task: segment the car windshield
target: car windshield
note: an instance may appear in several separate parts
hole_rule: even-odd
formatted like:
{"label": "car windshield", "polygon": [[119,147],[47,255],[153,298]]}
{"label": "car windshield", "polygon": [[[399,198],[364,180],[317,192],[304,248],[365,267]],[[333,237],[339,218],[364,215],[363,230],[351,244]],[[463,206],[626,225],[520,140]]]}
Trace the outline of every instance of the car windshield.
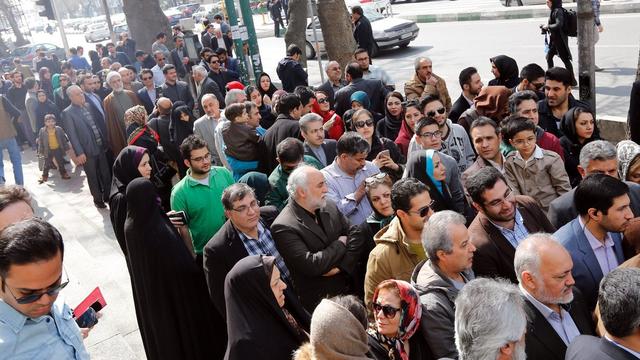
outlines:
{"label": "car windshield", "polygon": [[15,56],[20,57],[24,56],[29,52],[30,48],[29,46],[25,47],[21,47],[14,49],[12,55]]}
{"label": "car windshield", "polygon": [[363,7],[364,16],[368,17],[366,18],[371,22],[379,20],[384,18],[384,16],[375,10],[371,7],[367,6],[368,7]]}

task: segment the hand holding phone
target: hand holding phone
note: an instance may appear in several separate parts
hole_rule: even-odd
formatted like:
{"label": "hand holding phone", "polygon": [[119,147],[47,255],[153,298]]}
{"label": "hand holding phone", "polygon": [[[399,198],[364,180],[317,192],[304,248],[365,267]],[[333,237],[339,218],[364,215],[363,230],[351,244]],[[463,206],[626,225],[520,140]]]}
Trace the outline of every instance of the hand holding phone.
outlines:
{"label": "hand holding phone", "polygon": [[174,226],[183,226],[188,224],[188,220],[185,212],[183,211],[171,211],[167,213],[167,215]]}
{"label": "hand holding phone", "polygon": [[384,150],[382,150],[379,154],[378,152],[377,158],[386,157],[390,157],[390,153],[388,149]]}

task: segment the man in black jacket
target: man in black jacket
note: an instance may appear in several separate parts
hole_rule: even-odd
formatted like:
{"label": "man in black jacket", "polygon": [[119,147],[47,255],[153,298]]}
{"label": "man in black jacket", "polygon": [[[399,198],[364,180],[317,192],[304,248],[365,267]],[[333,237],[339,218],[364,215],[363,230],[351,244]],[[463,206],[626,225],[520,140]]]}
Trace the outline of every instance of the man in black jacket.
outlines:
{"label": "man in black jacket", "polygon": [[303,51],[295,44],[291,44],[287,49],[287,56],[278,63],[276,70],[278,76],[281,81],[284,90],[290,93],[299,85],[308,86],[308,75],[299,62]]}
{"label": "man in black jacket", "polygon": [[206,94],[214,94],[216,98],[220,101],[224,99],[220,90],[216,82],[215,82],[207,76],[207,70],[203,66],[199,65],[195,65],[192,69],[192,74],[194,81],[194,85],[196,93],[197,101],[197,107],[199,112],[199,116],[201,116],[205,113],[201,103],[202,97]]}
{"label": "man in black jacket", "polygon": [[260,207],[253,189],[244,183],[236,183],[225,189],[222,195],[222,202],[227,220],[220,230],[211,238],[203,250],[204,271],[210,296],[216,308],[223,318],[226,318],[224,294],[224,281],[227,274],[238,261],[247,256],[261,254],[275,257],[277,266],[284,281],[291,285],[289,271],[276,247],[270,231],[270,226],[278,213],[277,209],[271,206]]}
{"label": "man in black jacket", "polygon": [[336,61],[333,60],[328,62],[325,66],[325,70],[327,77],[327,81],[320,85],[315,87],[315,91],[323,91],[327,96],[329,100],[331,108],[333,108],[335,101],[334,97],[336,92],[348,84],[342,79],[342,72],[340,66],[340,64]]}
{"label": "man in black jacket", "polygon": [[162,90],[163,96],[167,97],[174,103],[178,101],[184,102],[191,111],[194,107],[194,100],[187,83],[178,80],[177,77],[178,76],[175,65],[168,64],[163,67],[163,73],[165,77],[165,82],[162,86]]}
{"label": "man in black jacket", "polygon": [[358,5],[352,7],[351,12],[352,12],[351,16],[354,26],[353,35],[356,42],[357,48],[366,49],[372,58],[377,54],[377,46],[374,39],[370,22],[366,16],[364,16],[362,7]]}
{"label": "man in black jacket", "polygon": [[222,95],[221,99],[225,99],[223,98],[226,97],[226,84],[232,81],[238,80],[239,76],[237,72],[233,71],[221,66],[219,56],[213,53],[208,59],[209,66],[210,70],[208,76],[210,78],[215,81]]}
{"label": "man in black jacket", "polygon": [[452,106],[449,118],[452,122],[456,123],[462,113],[471,107],[476,96],[478,96],[483,86],[483,84],[476,68],[472,67],[469,67],[462,70],[459,75],[459,81],[462,91],[460,96]]}
{"label": "man in black jacket", "polygon": [[571,92],[572,85],[573,80],[572,75],[568,70],[560,67],[554,67],[547,70],[545,74],[545,94],[546,98],[538,102],[539,126],[559,138],[563,135],[559,129],[559,125],[565,113],[570,109],[574,107],[579,106],[590,109],[588,104],[574,98]]}
{"label": "man in black jacket", "polygon": [[594,331],[594,325],[588,308],[582,297],[581,293],[574,287],[575,281],[571,273],[573,266],[570,254],[558,241],[548,234],[539,233],[531,235],[520,243],[516,250],[514,258],[514,266],[521,290],[530,314],[526,340],[526,349],[527,357],[533,359],[558,360],[564,360],[567,347],[576,337],[582,334],[592,335]]}
{"label": "man in black jacket", "polygon": [[389,90],[384,85],[381,80],[371,80],[363,79],[363,73],[358,63],[354,62],[347,65],[345,72],[345,77],[349,84],[339,90],[335,94],[335,105],[336,113],[341,116],[348,110],[351,109],[351,95],[357,91],[363,91],[368,94],[371,106],[368,110],[379,113],[385,113],[385,98]]}
{"label": "man in black jacket", "polygon": [[263,164],[266,172],[270,174],[278,164],[276,160],[276,147],[281,141],[289,137],[300,138],[300,130],[298,120],[300,119],[303,107],[300,100],[296,94],[285,94],[279,99],[278,106],[278,115],[274,124],[268,129],[263,138],[267,151],[263,160]]}

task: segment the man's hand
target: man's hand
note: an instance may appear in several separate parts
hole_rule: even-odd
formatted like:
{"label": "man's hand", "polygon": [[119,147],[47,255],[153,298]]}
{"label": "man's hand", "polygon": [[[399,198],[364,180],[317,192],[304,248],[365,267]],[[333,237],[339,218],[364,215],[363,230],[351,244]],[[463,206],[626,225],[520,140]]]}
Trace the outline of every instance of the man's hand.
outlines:
{"label": "man's hand", "polygon": [[81,154],[76,157],[76,161],[75,161],[77,165],[84,165],[86,163],[87,159],[85,154]]}
{"label": "man's hand", "polygon": [[346,235],[339,236],[338,241],[342,242],[346,247],[348,239]]}
{"label": "man's hand", "polygon": [[181,217],[177,217],[171,216],[177,214],[177,212],[173,210],[170,211],[166,213],[169,218],[169,219],[172,224],[176,229],[180,230],[180,228],[186,225],[180,218]]}
{"label": "man's hand", "polygon": [[602,25],[598,25],[597,28],[599,33],[603,32],[604,29]]}
{"label": "man's hand", "polygon": [[428,76],[430,77],[426,78],[426,84],[433,86],[437,86],[436,85],[438,81],[434,76]]}
{"label": "man's hand", "polygon": [[335,267],[331,269],[331,270],[321,276],[327,277],[334,276],[340,273],[340,269],[336,267]]}
{"label": "man's hand", "polygon": [[[88,328],[80,328],[80,332],[83,339],[86,339],[89,335],[90,331],[94,328],[92,327]],[[98,312],[96,314],[97,319],[99,319],[102,317],[102,313]]]}
{"label": "man's hand", "polygon": [[359,186],[354,193],[354,195],[355,201],[359,203],[365,195],[366,194],[365,189],[365,182],[363,179],[363,181]]}

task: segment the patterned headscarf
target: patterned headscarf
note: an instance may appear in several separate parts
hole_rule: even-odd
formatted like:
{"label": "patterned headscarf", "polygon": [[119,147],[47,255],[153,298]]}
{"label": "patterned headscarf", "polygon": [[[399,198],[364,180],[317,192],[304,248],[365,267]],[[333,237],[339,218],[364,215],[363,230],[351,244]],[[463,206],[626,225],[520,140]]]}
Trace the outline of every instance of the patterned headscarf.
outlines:
{"label": "patterned headscarf", "polygon": [[640,153],[640,146],[634,142],[630,140],[625,140],[618,143],[617,148],[618,170],[619,179],[624,181],[628,180],[627,177],[629,175],[629,171],[636,161],[636,159]]}
{"label": "patterned headscarf", "polygon": [[146,109],[142,105],[137,105],[125,111],[124,119],[126,126],[128,126],[133,123],[135,123],[142,127],[147,121],[147,116]]}
{"label": "patterned headscarf", "polygon": [[420,325],[420,321],[422,313],[422,309],[418,294],[414,287],[406,281],[390,279],[392,280],[386,280],[379,284],[375,291],[372,300],[373,304],[377,301],[379,290],[387,287],[390,282],[394,284],[401,300],[401,307],[400,322],[397,337],[391,338],[378,333],[375,325],[368,330],[369,334],[376,338],[380,342],[386,344],[392,349],[396,348],[402,360],[409,360],[409,355],[405,348],[405,344],[417,330]]}

